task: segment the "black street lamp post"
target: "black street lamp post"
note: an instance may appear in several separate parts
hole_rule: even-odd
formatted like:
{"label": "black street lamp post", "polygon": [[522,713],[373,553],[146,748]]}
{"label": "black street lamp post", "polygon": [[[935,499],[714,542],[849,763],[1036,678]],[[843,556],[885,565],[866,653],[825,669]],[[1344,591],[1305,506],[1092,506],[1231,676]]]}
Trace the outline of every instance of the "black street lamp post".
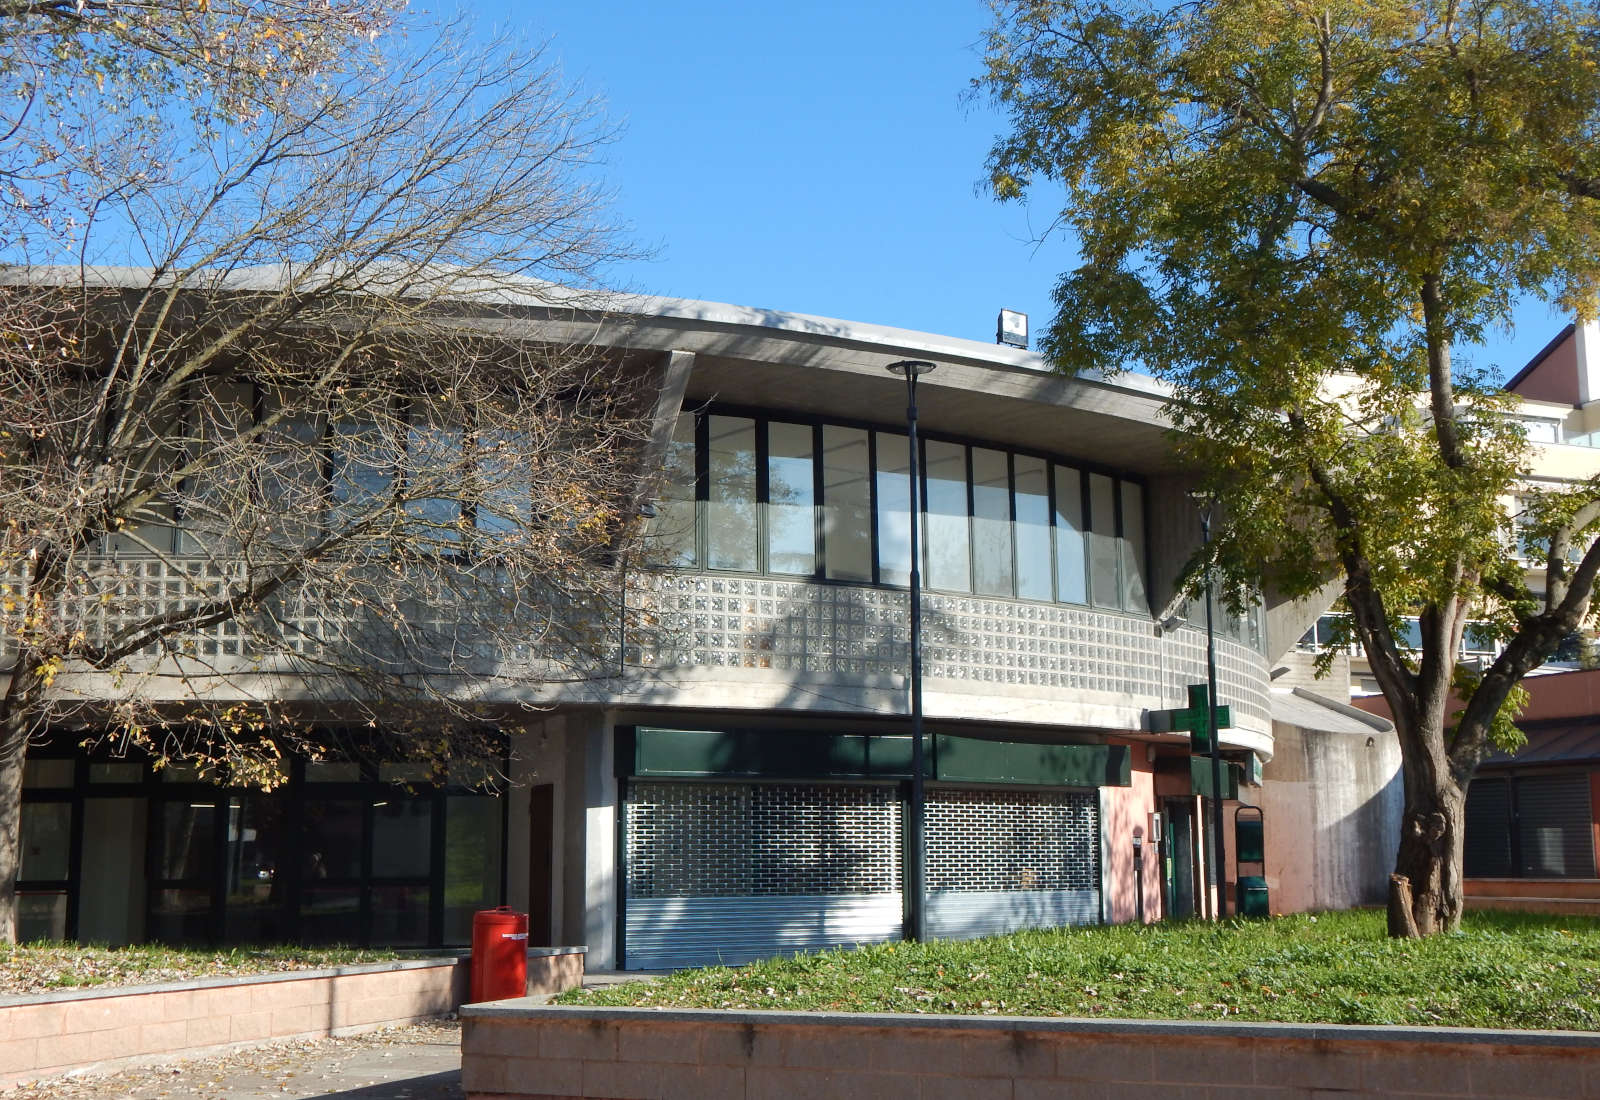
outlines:
{"label": "black street lamp post", "polygon": [[[1211,565],[1208,560],[1206,576],[1206,614],[1207,668],[1210,744],[1212,834],[1212,855],[1213,879],[1216,890],[1214,915],[1218,920],[1226,916],[1224,827],[1222,808],[1223,795],[1218,718],[1216,654],[1213,614],[1214,597]],[[1209,556],[1212,511],[1215,505],[1215,498],[1206,498],[1201,517],[1203,544]]]}
{"label": "black street lamp post", "polygon": [[935,363],[922,360],[904,360],[888,365],[888,371],[905,378],[907,390],[909,512],[910,528],[909,609],[909,666],[908,681],[912,740],[910,795],[906,842],[904,879],[907,899],[909,937],[918,943],[926,940],[926,890],[924,828],[925,806],[922,683],[921,670],[921,580],[920,557],[921,484],[917,424],[916,390],[918,377],[935,369]]}

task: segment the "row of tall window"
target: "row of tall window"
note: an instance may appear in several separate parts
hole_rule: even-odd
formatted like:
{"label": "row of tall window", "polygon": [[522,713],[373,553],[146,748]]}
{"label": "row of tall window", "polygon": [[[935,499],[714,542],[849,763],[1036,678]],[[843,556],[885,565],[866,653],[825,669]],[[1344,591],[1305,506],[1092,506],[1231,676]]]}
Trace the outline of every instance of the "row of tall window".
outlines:
{"label": "row of tall window", "polygon": [[[890,585],[910,583],[910,467],[906,434],[831,423],[814,423],[708,411],[679,417],[668,458],[667,481],[653,525],[658,561],[681,567]],[[1147,611],[1144,496],[1141,484],[1030,454],[926,437],[920,441],[924,504],[923,584],[932,590]]]}

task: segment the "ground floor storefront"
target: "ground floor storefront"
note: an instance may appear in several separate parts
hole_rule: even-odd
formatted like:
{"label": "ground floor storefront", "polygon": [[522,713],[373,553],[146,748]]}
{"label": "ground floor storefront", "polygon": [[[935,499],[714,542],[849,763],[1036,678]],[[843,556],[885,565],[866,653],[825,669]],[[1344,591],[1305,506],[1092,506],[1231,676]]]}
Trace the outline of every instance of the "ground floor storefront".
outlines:
{"label": "ground floor storefront", "polygon": [[[121,943],[241,944],[275,942],[433,948],[468,944],[474,911],[503,903],[527,912],[532,944],[585,946],[590,969],[662,969],[901,939],[908,925],[907,840],[912,813],[910,738],[900,722],[701,712],[569,708],[510,736],[510,785],[500,794],[431,783],[403,763],[294,761],[283,786],[270,792],[219,789],[183,772],[133,761],[41,754],[27,762],[18,911],[22,937]],[[950,724],[928,730],[923,804],[927,929],[935,938],[966,938],[1024,928],[1184,916],[1203,908],[1205,828],[1187,747],[1104,731]]]}
{"label": "ground floor storefront", "polygon": [[20,938],[112,943],[237,944],[289,942],[418,947],[468,944],[473,911],[499,903],[504,895],[504,799],[462,786],[432,787],[413,766],[402,764],[294,761],[284,785],[270,792],[220,790],[182,769],[156,770],[141,761],[38,755],[25,764],[18,909]]}

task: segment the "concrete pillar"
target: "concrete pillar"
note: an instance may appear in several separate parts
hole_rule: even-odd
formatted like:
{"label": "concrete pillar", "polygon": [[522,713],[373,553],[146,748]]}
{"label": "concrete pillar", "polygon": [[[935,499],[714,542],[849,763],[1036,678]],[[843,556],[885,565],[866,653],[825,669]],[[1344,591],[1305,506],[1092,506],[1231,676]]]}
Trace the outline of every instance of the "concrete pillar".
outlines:
{"label": "concrete pillar", "polygon": [[[558,838],[564,831],[564,805],[567,800],[565,714],[553,714],[515,734],[512,743],[511,788],[509,794],[507,850],[507,902],[512,906],[532,914],[534,906],[529,879],[530,855],[530,791],[536,785],[553,784],[554,819]],[[564,845],[558,841],[551,855],[552,893],[555,938],[560,940],[563,930]]]}
{"label": "concrete pillar", "polygon": [[1574,329],[1577,372],[1578,405],[1582,406],[1600,399],[1600,319],[1577,323]]}
{"label": "concrete pillar", "polygon": [[586,965],[589,970],[608,970],[616,967],[618,892],[618,869],[616,860],[618,788],[615,776],[615,737],[612,711],[571,711],[566,717],[566,780],[563,906],[563,942],[588,946]]}

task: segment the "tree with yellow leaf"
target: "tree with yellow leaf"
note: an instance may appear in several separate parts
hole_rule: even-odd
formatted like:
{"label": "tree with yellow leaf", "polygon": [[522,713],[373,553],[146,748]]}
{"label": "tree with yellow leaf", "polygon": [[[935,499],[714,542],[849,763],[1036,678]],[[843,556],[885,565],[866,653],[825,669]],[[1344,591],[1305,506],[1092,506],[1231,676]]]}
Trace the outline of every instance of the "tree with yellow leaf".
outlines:
{"label": "tree with yellow leaf", "polygon": [[[1140,367],[1172,382],[1182,450],[1227,515],[1209,560],[1194,562],[1242,592],[1261,578],[1291,597],[1309,596],[1340,579],[1353,638],[1362,644],[1396,720],[1404,762],[1405,804],[1391,899],[1391,932],[1411,936],[1456,928],[1461,916],[1463,809],[1472,773],[1494,744],[1512,742],[1518,682],[1588,618],[1600,556],[1600,485],[1536,493],[1545,580],[1530,589],[1509,544],[1504,504],[1525,464],[1525,440],[1489,377],[1452,359],[1452,350],[1507,322],[1515,298],[1535,294],[1591,317],[1600,282],[1600,15],[1592,5],[1534,0],[1223,0],[1167,5],[1021,0],[998,3],[983,76],[975,83],[1011,115],[989,161],[991,183],[1000,199],[1019,199],[1051,180],[1065,191],[1060,222],[1077,233],[1082,263],[1061,278],[1044,351],[1062,371]],[[1456,666],[1469,617],[1490,622],[1506,647],[1481,675]],[[1397,639],[1401,616],[1418,615],[1423,645],[1413,653]],[[1466,707],[1452,718],[1452,687]]]}

